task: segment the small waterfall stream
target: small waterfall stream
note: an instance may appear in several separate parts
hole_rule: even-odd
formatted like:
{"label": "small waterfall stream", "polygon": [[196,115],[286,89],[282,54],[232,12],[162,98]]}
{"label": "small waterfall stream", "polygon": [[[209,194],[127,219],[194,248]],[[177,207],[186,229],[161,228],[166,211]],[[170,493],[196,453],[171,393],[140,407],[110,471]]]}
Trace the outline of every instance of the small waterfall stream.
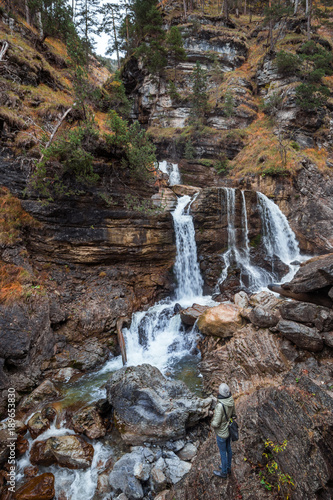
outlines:
{"label": "small waterfall stream", "polygon": [[[241,229],[242,234],[241,243],[237,243],[236,232],[236,188],[224,188],[226,202],[227,214],[228,250],[223,254],[224,268],[220,277],[218,284],[222,285],[227,278],[230,267],[233,266],[240,268],[241,274],[241,285],[253,292],[265,288],[270,283],[276,281],[277,277],[273,270],[269,271],[251,263],[251,257],[248,233],[248,226],[246,202],[244,191],[241,191]],[[262,240],[266,255],[273,262],[276,257],[290,269],[283,278],[283,282],[290,280],[298,268],[298,266],[291,263],[295,261],[303,261],[304,259],[300,254],[298,244],[295,235],[289,225],[287,219],[276,204],[261,193],[257,191],[257,196],[258,204],[261,216],[262,230]],[[247,283],[243,282],[246,275]]]}

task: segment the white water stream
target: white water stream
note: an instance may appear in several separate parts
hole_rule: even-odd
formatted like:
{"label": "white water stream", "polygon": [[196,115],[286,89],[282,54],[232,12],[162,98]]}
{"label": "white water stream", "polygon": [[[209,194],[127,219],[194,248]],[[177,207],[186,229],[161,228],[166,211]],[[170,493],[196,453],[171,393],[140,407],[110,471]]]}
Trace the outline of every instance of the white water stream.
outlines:
{"label": "white water stream", "polygon": [[[242,234],[241,243],[237,243],[236,232],[236,188],[221,188],[224,190],[227,203],[228,241],[228,250],[223,254],[224,266],[221,276],[219,280],[221,286],[228,276],[228,272],[231,266],[239,267],[241,271],[241,284],[253,292],[266,288],[268,284],[277,280],[277,275],[274,271],[273,265],[271,271],[266,270],[252,263],[249,243],[247,213],[245,195],[241,190],[242,205],[241,224],[241,229]],[[261,193],[257,191],[257,198],[261,216],[262,230],[262,242],[267,256],[272,263],[276,257],[287,266],[289,270],[282,279],[283,282],[289,281],[298,269],[298,265],[291,264],[295,261],[302,262],[305,258],[300,255],[298,243],[294,233],[289,225],[287,219],[276,204]],[[243,282],[245,276],[248,283]],[[222,204],[224,199],[222,196]]]}

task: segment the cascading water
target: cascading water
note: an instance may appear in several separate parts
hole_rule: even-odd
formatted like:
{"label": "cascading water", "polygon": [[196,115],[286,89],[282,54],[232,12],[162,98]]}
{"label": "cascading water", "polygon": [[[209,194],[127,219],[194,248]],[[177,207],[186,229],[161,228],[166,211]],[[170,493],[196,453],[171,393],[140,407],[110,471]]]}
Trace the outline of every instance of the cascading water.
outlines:
{"label": "cascading water", "polygon": [[[223,255],[225,265],[218,283],[220,286],[225,281],[228,275],[228,271],[232,265],[239,268],[241,272],[240,280],[242,285],[252,291],[256,291],[266,287],[271,282],[276,280],[276,276],[274,272],[270,272],[251,263],[250,245],[249,244],[247,214],[245,194],[241,191],[242,210],[241,217],[241,227],[240,229],[242,233],[241,244],[237,246],[236,231],[236,192],[235,188],[222,188],[225,193],[227,213],[228,250]],[[297,270],[297,266],[290,264],[294,261],[299,261],[304,260],[300,255],[297,240],[284,215],[276,204],[270,200],[263,194],[258,192],[257,194],[258,204],[260,209],[263,232],[263,243],[266,255],[273,262],[275,258],[279,259],[289,268],[289,272],[283,277],[283,281],[289,281]]]}
{"label": "cascading water", "polygon": [[184,196],[178,199],[178,203],[173,215],[177,252],[175,267],[177,286],[175,293],[175,300],[166,299],[155,305],[145,312],[139,312],[133,315],[130,329],[124,331],[127,354],[127,365],[134,365],[148,363],[158,367],[162,372],[166,372],[180,360],[188,355],[195,343],[195,335],[186,334],[179,315],[175,315],[174,310],[177,303],[184,307],[190,306],[195,302],[202,304],[212,302],[210,297],[202,297],[202,280],[197,259],[197,254],[195,240],[195,232],[192,217],[189,213],[191,200],[189,196]]}
{"label": "cascading water", "polygon": [[[292,262],[302,260],[299,250],[299,246],[294,233],[290,227],[287,219],[274,202],[258,191],[257,196],[261,213],[263,233],[263,242],[267,255],[272,259],[275,255],[283,262],[289,266]],[[293,272],[291,268],[289,272]]]}
{"label": "cascading water", "polygon": [[158,167],[160,171],[168,175],[169,179],[169,185],[171,186],[182,183],[181,182],[181,178],[179,170],[178,165],[177,163],[173,163],[166,161],[161,161],[163,162],[159,162]]}

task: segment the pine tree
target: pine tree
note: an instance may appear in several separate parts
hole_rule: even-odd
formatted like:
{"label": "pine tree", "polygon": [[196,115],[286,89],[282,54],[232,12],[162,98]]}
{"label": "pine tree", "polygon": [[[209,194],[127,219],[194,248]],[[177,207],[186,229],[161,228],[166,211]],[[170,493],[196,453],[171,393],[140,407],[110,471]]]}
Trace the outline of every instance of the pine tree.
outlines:
{"label": "pine tree", "polygon": [[186,53],[183,44],[182,36],[177,26],[173,26],[170,31],[166,39],[167,46],[169,55],[173,61],[174,67],[174,75],[176,80],[176,67],[179,62],[186,60]]}
{"label": "pine tree", "polygon": [[72,21],[72,10],[66,0],[31,0],[27,5],[29,12],[29,18],[35,18],[39,31],[41,40],[43,43],[47,37],[54,36],[60,37],[66,41],[75,34],[75,28]]}
{"label": "pine tree", "polygon": [[92,36],[93,34],[97,33],[98,29],[98,21],[97,23],[98,16],[99,4],[99,0],[78,0],[76,4],[76,9],[75,24],[79,34],[80,34],[85,48],[87,62],[89,52],[93,47],[95,43]]}
{"label": "pine tree", "polygon": [[99,12],[103,15],[103,19],[101,24],[98,30],[99,33],[103,32],[110,36],[110,39],[108,48],[107,53],[111,54],[115,51],[117,56],[118,70],[120,67],[120,59],[119,52],[120,48],[119,37],[119,29],[122,21],[121,8],[120,4],[110,3],[106,3],[101,7]]}
{"label": "pine tree", "polygon": [[149,72],[154,76],[158,76],[167,64],[167,52],[164,45],[165,39],[165,33],[162,27],[163,22],[161,14],[156,6],[152,5],[149,11],[145,13],[145,21],[144,25],[141,24],[143,19],[139,18],[137,25],[138,34],[141,33],[145,41],[139,46],[136,52],[137,56],[143,58],[143,61]]}

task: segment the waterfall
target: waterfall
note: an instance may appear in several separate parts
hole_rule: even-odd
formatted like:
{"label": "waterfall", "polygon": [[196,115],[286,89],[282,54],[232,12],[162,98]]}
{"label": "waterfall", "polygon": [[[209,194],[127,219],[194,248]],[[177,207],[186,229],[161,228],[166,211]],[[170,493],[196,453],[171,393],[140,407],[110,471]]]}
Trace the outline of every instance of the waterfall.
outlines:
{"label": "waterfall", "polygon": [[[242,210],[241,211],[241,229],[242,238],[241,245],[237,247],[236,230],[236,192],[235,188],[224,188],[227,212],[227,219],[228,249],[223,255],[223,260],[225,265],[219,280],[218,285],[222,285],[228,276],[228,272],[231,266],[239,267],[241,273],[240,278],[240,285],[252,291],[256,291],[267,286],[271,282],[275,281],[277,277],[273,270],[269,271],[259,267],[251,262],[251,257],[248,233],[248,226],[245,193],[241,191]],[[284,276],[283,281],[287,281],[291,279],[298,267],[290,264],[294,261],[303,260],[300,254],[298,244],[295,235],[289,225],[287,219],[276,204],[261,193],[257,192],[258,204],[260,211],[262,226],[262,241],[266,254],[273,263],[276,257],[282,261],[289,268],[289,272]]]}
{"label": "waterfall", "polygon": [[287,219],[276,204],[271,200],[267,198],[264,194],[257,192],[257,196],[261,215],[263,231],[263,242],[268,256],[273,257],[275,254],[284,263],[289,264],[293,261],[301,259],[300,258],[299,246],[294,233],[290,227]]}
{"label": "waterfall", "polygon": [[186,335],[179,314],[175,314],[175,306],[178,302],[182,307],[189,307],[195,302],[203,304],[212,302],[210,297],[203,297],[203,282],[198,264],[193,221],[190,211],[191,200],[190,196],[182,196],[178,201],[177,207],[172,214],[174,225],[177,253],[174,267],[177,285],[175,292],[175,299],[169,298],[161,301],[145,311],[138,312],[133,315],[131,327],[123,331],[125,339],[128,365],[138,365],[144,363],[148,363],[157,367],[164,373],[187,355],[195,345],[195,333]]}
{"label": "waterfall", "polygon": [[167,175],[168,175],[169,181],[169,185],[171,186],[179,184],[181,184],[181,178],[179,170],[178,165],[179,164],[175,163],[168,162],[164,160],[165,161],[159,162],[158,166],[159,170]]}
{"label": "waterfall", "polygon": [[183,196],[178,201],[178,205],[173,213],[173,217],[176,240],[177,254],[175,264],[175,270],[177,282],[176,298],[180,301],[183,299],[188,300],[202,295],[202,291],[203,281],[201,276],[197,259],[197,252],[195,238],[195,231],[192,217],[189,213],[191,200],[189,196]]}

